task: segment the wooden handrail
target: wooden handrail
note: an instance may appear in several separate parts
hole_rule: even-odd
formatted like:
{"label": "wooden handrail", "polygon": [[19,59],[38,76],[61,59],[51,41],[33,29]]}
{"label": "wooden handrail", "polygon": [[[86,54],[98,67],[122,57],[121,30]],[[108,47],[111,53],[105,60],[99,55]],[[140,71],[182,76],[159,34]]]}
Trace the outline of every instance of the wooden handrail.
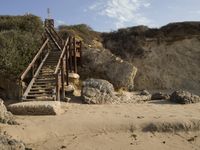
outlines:
{"label": "wooden handrail", "polygon": [[46,32],[50,35],[50,37],[56,45],[58,49],[62,51],[62,47],[61,47],[59,43],[58,45],[58,43],[51,33],[48,28],[45,28]]}
{"label": "wooden handrail", "polygon": [[51,28],[52,30],[58,38],[61,42],[63,40],[61,38],[52,26],[50,26],[50,30]]}
{"label": "wooden handrail", "polygon": [[35,56],[31,63],[29,65],[23,73],[20,78],[22,81],[23,81],[28,72],[29,72],[35,63],[38,58],[41,54],[44,49],[49,41],[49,39],[47,39],[42,46],[38,52]]}
{"label": "wooden handrail", "polygon": [[69,38],[68,37],[66,41],[63,49],[58,62],[55,70],[54,75],[58,74],[59,69],[61,64],[61,60],[63,59],[67,49],[65,48],[67,47],[69,42]]}

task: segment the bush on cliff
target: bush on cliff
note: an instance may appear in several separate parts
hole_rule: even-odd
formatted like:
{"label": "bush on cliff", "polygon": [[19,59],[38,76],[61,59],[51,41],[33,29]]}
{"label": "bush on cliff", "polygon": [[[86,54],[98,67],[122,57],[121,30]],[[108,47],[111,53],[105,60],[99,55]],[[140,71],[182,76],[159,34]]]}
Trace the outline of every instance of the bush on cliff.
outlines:
{"label": "bush on cliff", "polygon": [[31,61],[34,56],[42,44],[41,41],[43,30],[43,25],[41,20],[39,17],[31,15],[27,15],[23,16],[0,16],[0,69],[0,75],[13,77],[16,78],[27,66]]}

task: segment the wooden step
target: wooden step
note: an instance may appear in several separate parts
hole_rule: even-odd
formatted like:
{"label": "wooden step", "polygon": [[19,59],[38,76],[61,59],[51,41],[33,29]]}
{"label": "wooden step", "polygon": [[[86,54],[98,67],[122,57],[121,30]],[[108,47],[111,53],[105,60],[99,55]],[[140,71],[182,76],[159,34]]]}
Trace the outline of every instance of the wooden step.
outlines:
{"label": "wooden step", "polygon": [[50,98],[39,99],[35,99],[31,98],[23,99],[23,101],[27,101],[25,102],[32,101],[54,101],[53,97],[48,97]]}
{"label": "wooden step", "polygon": [[52,76],[53,78],[54,74],[52,73],[39,73],[39,76],[45,76],[43,77],[50,75],[48,76]]}
{"label": "wooden step", "polygon": [[47,82],[52,83],[50,82],[55,82],[55,78],[48,79],[44,78],[41,79],[40,77],[40,79],[36,79],[35,82]]}
{"label": "wooden step", "polygon": [[35,85],[44,85],[48,86],[49,85],[54,85],[51,83],[55,83],[53,82],[36,82],[32,84]]}
{"label": "wooden step", "polygon": [[42,94],[52,94],[52,91],[30,91],[28,95]]}
{"label": "wooden step", "polygon": [[44,73],[53,74],[55,72],[53,71],[42,71],[41,69],[40,73]]}
{"label": "wooden step", "polygon": [[39,91],[43,92],[41,91],[47,91],[45,92],[50,91],[52,92],[53,90],[53,88],[34,88],[30,89],[30,92]]}
{"label": "wooden step", "polygon": [[45,88],[55,88],[55,86],[53,85],[46,85],[42,84],[44,85],[34,85],[33,84],[32,89],[42,88],[40,89]]}
{"label": "wooden step", "polygon": [[44,96],[48,97],[52,97],[52,94],[48,94],[44,93],[42,94],[28,94],[27,97],[44,97]]}
{"label": "wooden step", "polygon": [[52,101],[55,99],[51,96],[49,97],[34,97],[36,98],[32,97],[28,97],[22,101]]}

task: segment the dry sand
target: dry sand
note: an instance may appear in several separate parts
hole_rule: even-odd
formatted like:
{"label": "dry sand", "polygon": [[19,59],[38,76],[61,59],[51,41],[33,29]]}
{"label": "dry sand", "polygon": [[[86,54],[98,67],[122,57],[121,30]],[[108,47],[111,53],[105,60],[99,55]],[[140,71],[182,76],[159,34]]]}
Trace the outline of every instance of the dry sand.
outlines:
{"label": "dry sand", "polygon": [[75,150],[149,150],[147,149],[156,150],[200,150],[200,104],[182,105],[178,105],[160,101],[151,102],[140,104],[131,104],[109,105],[85,105],[73,103],[62,105],[66,112],[61,115],[55,116],[16,116],[17,120],[20,124],[16,126],[1,125],[6,132],[14,138],[21,140],[26,143],[28,147],[33,148],[33,150],[56,150],[60,149]]}

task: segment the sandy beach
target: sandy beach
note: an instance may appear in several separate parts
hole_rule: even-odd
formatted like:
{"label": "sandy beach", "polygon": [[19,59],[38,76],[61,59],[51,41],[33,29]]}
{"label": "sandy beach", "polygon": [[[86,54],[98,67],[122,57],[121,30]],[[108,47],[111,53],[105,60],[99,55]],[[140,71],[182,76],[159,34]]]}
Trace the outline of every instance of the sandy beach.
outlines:
{"label": "sandy beach", "polygon": [[182,105],[172,104],[165,101],[153,101],[140,104],[129,104],[107,105],[87,105],[72,103],[61,103],[62,106],[65,111],[62,115],[54,116],[16,116],[16,121],[20,123],[20,125],[13,126],[5,125],[1,125],[6,133],[16,139],[21,140],[29,147],[35,150],[55,150],[59,149],[76,150],[127,150],[131,149],[142,150],[150,149],[155,150],[167,150],[171,149],[178,150],[185,150],[192,149],[196,150],[200,149],[200,104]]}

